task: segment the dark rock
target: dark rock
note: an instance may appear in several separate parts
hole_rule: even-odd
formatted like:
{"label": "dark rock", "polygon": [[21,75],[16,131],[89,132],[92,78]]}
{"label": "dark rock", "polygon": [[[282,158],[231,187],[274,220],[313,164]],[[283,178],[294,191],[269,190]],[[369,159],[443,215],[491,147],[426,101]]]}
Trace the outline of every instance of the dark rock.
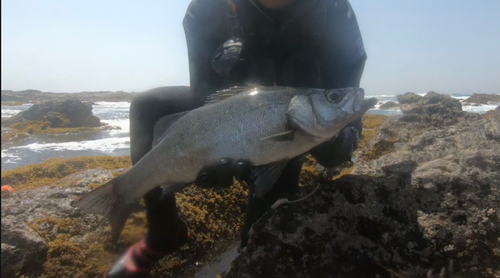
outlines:
{"label": "dark rock", "polygon": [[449,96],[430,91],[426,95],[422,97],[413,93],[408,93],[396,96],[398,100],[401,104],[400,108],[405,117],[401,118],[401,121],[408,122],[414,122],[425,121],[437,127],[455,124],[457,118],[463,115],[462,107],[460,101]]}
{"label": "dark rock", "polygon": [[[455,125],[446,126],[438,129],[425,121],[413,122],[401,122],[396,117],[387,119],[380,127],[379,132],[367,145],[366,153],[373,152],[381,142],[387,141],[387,133],[392,134],[393,147],[392,152],[383,155],[376,159],[367,160],[360,157],[353,173],[376,175],[383,174],[385,166],[408,160],[416,161],[419,165],[413,173],[412,180],[412,189],[418,203],[419,215],[418,219],[420,227],[433,246],[433,260],[445,266],[446,260],[452,259],[467,269],[476,269],[477,272],[468,272],[462,277],[479,277],[479,271],[500,262],[499,247],[492,242],[500,237],[500,203],[496,200],[500,199],[500,152],[500,111],[491,111],[481,116],[467,113],[458,118]],[[480,261],[481,263],[474,265],[470,261]],[[499,267],[493,267],[497,272]]]}
{"label": "dark rock", "polygon": [[387,176],[395,175],[400,176],[410,177],[413,172],[417,168],[418,164],[414,161],[408,160],[410,161],[405,161],[400,163],[381,167],[381,169],[385,174]]}
{"label": "dark rock", "polygon": [[50,111],[49,112],[45,114],[46,115],[41,118],[48,121],[51,123],[51,127],[66,127],[71,124],[70,123],[69,119],[68,119],[62,114],[58,112]]}
{"label": "dark rock", "polygon": [[[225,277],[367,277],[386,276],[387,272],[376,263],[395,269],[402,268],[407,273],[422,275],[427,270],[418,266],[424,260],[424,254],[430,251],[431,247],[423,232],[419,230],[417,203],[411,189],[411,172],[406,176],[395,170],[393,175],[385,177],[353,176],[345,176],[338,180],[323,184],[317,193],[299,203],[287,205],[268,213],[252,227],[249,244],[234,262]],[[401,168],[412,171],[409,163]],[[303,189],[302,194],[311,189]]]}
{"label": "dark rock", "polygon": [[[449,110],[456,111],[462,111],[462,107],[460,101],[451,97],[450,95],[441,94],[435,93],[437,92],[430,91],[423,97],[422,102],[424,107],[428,113],[445,113]],[[433,109],[433,107],[437,107],[440,109]]]}
{"label": "dark rock", "polygon": [[11,245],[2,242],[1,247],[1,261],[2,277],[16,277],[16,274],[22,269],[23,265],[23,259],[24,261],[23,255],[17,248]]}
{"label": "dark rock", "polygon": [[398,95],[397,97],[399,104],[403,104],[414,103],[419,102],[422,98],[422,96],[420,96],[414,93],[409,92],[402,95]]}
{"label": "dark rock", "polygon": [[60,102],[51,101],[33,105],[27,110],[22,112],[11,118],[10,123],[18,122],[22,120],[33,121],[49,121],[52,125],[52,127],[96,127],[100,126],[100,119],[92,114],[92,105],[75,99],[70,99]]}
{"label": "dark rock", "polygon": [[87,119],[82,122],[82,125],[88,127],[97,127],[101,125],[100,118],[94,115],[90,115]]}
{"label": "dark rock", "polygon": [[463,101],[465,103],[484,104],[489,104],[489,102],[500,103],[500,95],[498,94],[473,94],[473,95]]}
{"label": "dark rock", "polygon": [[495,111],[500,111],[500,105],[496,107],[498,108],[495,109]]}
{"label": "dark rock", "polygon": [[[345,176],[337,180],[323,183],[313,195],[298,203],[287,204],[267,213],[252,227],[249,244],[232,264],[225,277],[377,277],[390,277],[390,268],[403,277],[425,277],[430,269],[436,278],[443,267],[448,277],[494,277],[500,270],[500,188],[500,112],[492,111],[482,115],[463,112],[454,100],[432,93],[422,97],[408,94],[403,101],[407,105],[418,103],[423,115],[412,113],[399,117],[388,117],[360,155],[351,176]],[[448,123],[440,126],[429,120],[430,116],[443,116]],[[298,198],[311,192],[312,188],[301,187]],[[414,117],[412,121],[400,121],[404,117]]]}
{"label": "dark rock", "polygon": [[419,122],[421,121],[421,117],[419,115],[415,114],[406,114],[408,115],[404,115],[398,119],[401,121],[404,122]]}
{"label": "dark rock", "polygon": [[396,108],[400,106],[400,105],[394,102],[390,101],[385,103],[380,106],[380,109],[387,109]]}

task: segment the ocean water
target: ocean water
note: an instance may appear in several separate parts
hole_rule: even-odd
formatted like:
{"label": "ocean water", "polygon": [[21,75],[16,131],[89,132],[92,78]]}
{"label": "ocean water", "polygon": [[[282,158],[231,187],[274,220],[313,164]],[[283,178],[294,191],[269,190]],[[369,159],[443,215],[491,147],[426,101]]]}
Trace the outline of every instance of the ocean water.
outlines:
{"label": "ocean water", "polygon": [[[129,155],[129,149],[130,145],[129,136],[129,121],[128,116],[130,103],[126,102],[96,102],[93,106],[93,113],[101,119],[101,121],[117,128],[118,129],[112,130],[81,134],[42,135],[33,137],[26,141],[21,145],[17,145],[1,151],[2,167],[2,171],[33,163],[38,163],[52,157],[60,157],[65,158],[83,156],[96,156],[103,155],[116,156]],[[397,108],[385,110],[380,108],[380,105],[389,101],[397,102],[395,95],[377,95],[371,96],[367,95],[366,97],[376,97],[378,101],[377,105],[367,113],[370,114],[395,115],[400,115],[401,111]],[[24,104],[17,106],[1,106],[1,117],[10,117],[29,108],[32,104]],[[463,105],[463,110],[475,113],[483,113],[496,108],[498,104],[493,104],[479,106]],[[469,97],[465,95],[452,95],[455,99],[463,100]]]}
{"label": "ocean water", "polygon": [[[1,154],[2,164],[2,171],[29,164],[43,162],[46,158],[56,157],[69,158],[69,157],[106,155],[115,156],[129,155],[129,119],[128,121],[130,103],[126,102],[96,102],[93,106],[93,114],[99,117],[101,121],[117,128],[116,129],[89,133],[75,134],[41,135],[32,137],[21,145],[13,146],[7,149],[2,150]],[[28,109],[32,105],[26,104],[21,106],[2,106],[2,117],[10,117],[20,112]]]}

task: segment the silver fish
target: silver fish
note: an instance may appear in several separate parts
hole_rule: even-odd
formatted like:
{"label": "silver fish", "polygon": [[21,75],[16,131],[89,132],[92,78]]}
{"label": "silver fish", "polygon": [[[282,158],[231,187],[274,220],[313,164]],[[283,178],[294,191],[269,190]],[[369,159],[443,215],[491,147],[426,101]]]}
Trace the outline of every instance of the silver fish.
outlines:
{"label": "silver fish", "polygon": [[305,153],[339,133],[347,124],[362,117],[365,112],[378,102],[375,98],[364,100],[364,89],[358,88],[330,89],[332,90],[283,87],[254,87],[245,89],[237,88],[229,89],[214,95],[206,105],[192,111],[172,116],[178,118],[172,126],[163,129],[161,120],[155,128],[155,134],[162,133],[154,139],[154,148],[126,172],[84,196],[72,205],[90,213],[105,215],[111,224],[113,238],[117,239],[135,203],[149,191],[158,186],[162,186],[167,193],[175,193],[194,181],[201,170],[208,165],[212,165],[223,159],[250,161],[255,168],[260,168],[259,178],[254,185],[254,190],[260,196],[264,195],[275,182],[288,160]]}

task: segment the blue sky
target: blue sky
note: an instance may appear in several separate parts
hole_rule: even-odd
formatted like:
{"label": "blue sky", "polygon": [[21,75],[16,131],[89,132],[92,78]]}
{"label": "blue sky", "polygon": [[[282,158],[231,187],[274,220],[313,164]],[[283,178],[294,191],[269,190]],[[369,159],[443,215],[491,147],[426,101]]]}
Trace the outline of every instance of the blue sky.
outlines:
{"label": "blue sky", "polygon": [[[2,90],[15,90],[34,89],[57,92],[101,91],[141,91],[159,86],[189,84],[186,46],[182,25],[182,20],[189,0],[159,0],[141,1],[131,0],[107,1],[87,0],[83,1],[49,0],[1,0],[1,66]],[[357,16],[368,55],[368,59],[361,85],[368,94],[397,94],[411,91],[421,93],[431,90],[447,94],[500,93],[500,0],[467,1],[463,0],[418,1],[364,0],[350,0]]]}

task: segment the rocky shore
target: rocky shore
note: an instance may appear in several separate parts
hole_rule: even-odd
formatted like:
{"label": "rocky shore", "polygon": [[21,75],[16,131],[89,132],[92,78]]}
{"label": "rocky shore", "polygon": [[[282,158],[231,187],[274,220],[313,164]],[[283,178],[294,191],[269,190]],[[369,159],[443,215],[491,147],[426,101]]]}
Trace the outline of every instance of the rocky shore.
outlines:
{"label": "rocky shore", "polygon": [[484,104],[495,103],[500,104],[500,95],[496,94],[473,94],[473,95],[465,100],[464,99],[464,103],[479,104]]}
{"label": "rocky shore", "polygon": [[[299,202],[283,204],[265,214],[252,228],[249,243],[221,276],[228,277],[500,277],[500,126],[500,111],[491,111],[483,115],[464,112],[459,101],[430,91],[425,97],[409,93],[397,97],[403,116],[391,117],[366,115],[364,120],[363,141],[357,153],[356,164],[334,169],[322,170],[311,159],[304,168],[301,178],[302,185],[294,200],[304,197],[317,188],[316,192]],[[14,188],[14,193],[2,197],[2,277],[101,277],[109,263],[130,244],[139,239],[145,232],[145,218],[140,209],[131,217],[117,247],[108,245],[109,227],[100,217],[83,214],[70,206],[71,201],[130,166],[127,158],[94,157],[82,159],[54,160],[43,164],[2,172],[2,185],[9,184]],[[199,266],[208,264],[210,255],[222,253],[228,240],[237,239],[242,220],[247,194],[244,186],[238,184],[223,190],[204,190],[191,186],[178,195],[180,212],[192,230],[193,240],[179,251],[165,258],[154,271],[154,277],[192,277]]]}
{"label": "rocky shore", "polygon": [[103,92],[90,92],[68,93],[62,93],[42,92],[38,90],[10,91],[12,90],[1,90],[1,101],[4,102],[33,103],[37,103],[45,101],[58,101],[76,98],[82,101],[98,102],[99,101],[114,101],[112,102],[121,101],[130,101],[134,95],[134,93],[118,92],[111,92],[107,91]]}
{"label": "rocky shore", "polygon": [[[499,277],[500,266],[500,112],[491,111],[483,116],[462,112],[460,103],[448,96],[431,92],[424,97],[409,93],[398,97],[404,116],[387,118],[360,155],[351,175],[332,181],[321,181],[316,193],[302,202],[285,205],[266,214],[252,229],[250,243],[233,263],[226,277]],[[309,188],[301,190],[299,197],[311,192]]]}
{"label": "rocky shore", "polygon": [[[67,159],[52,159],[43,163],[21,167],[16,169],[2,172],[2,185],[10,185],[14,189],[12,194],[2,193],[1,228],[2,244],[1,277],[74,277],[78,278],[93,277],[102,277],[111,262],[130,245],[142,238],[146,230],[145,214],[139,206],[129,219],[117,245],[113,246],[109,244],[110,228],[106,221],[99,216],[85,214],[71,206],[71,202],[130,167],[130,159],[126,157],[82,157]],[[216,253],[228,241],[236,239],[240,227],[247,197],[247,192],[241,184],[237,184],[228,189],[212,190],[202,190],[195,187],[190,187],[177,194],[178,206],[181,214],[188,224],[192,233],[191,241],[180,250],[164,259],[155,270],[155,277],[181,276],[194,270],[199,262],[205,262],[211,252]]]}

